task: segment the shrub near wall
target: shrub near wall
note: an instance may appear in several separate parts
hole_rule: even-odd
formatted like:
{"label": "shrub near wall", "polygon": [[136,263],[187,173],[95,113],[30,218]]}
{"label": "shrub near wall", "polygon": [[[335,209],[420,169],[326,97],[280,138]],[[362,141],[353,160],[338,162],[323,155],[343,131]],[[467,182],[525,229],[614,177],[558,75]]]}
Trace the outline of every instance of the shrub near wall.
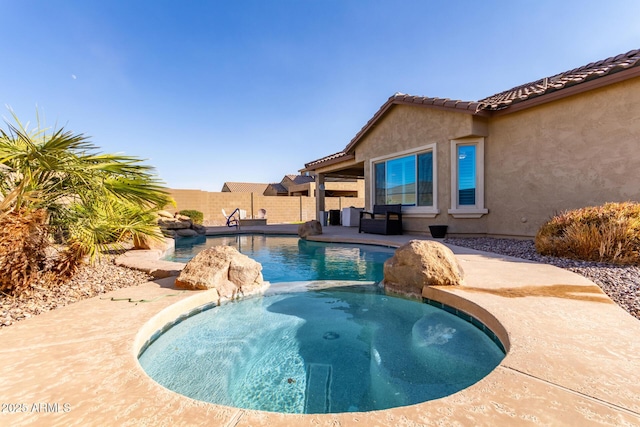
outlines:
{"label": "shrub near wall", "polygon": [[197,210],[182,210],[178,212],[181,215],[187,216],[191,219],[194,224],[202,225],[204,217],[204,213]]}
{"label": "shrub near wall", "polygon": [[602,206],[584,208],[565,212],[554,217],[542,226],[536,235],[535,244],[537,251],[541,254],[590,261],[606,262],[629,265],[640,265],[640,204],[629,202],[623,203],[609,203]]}

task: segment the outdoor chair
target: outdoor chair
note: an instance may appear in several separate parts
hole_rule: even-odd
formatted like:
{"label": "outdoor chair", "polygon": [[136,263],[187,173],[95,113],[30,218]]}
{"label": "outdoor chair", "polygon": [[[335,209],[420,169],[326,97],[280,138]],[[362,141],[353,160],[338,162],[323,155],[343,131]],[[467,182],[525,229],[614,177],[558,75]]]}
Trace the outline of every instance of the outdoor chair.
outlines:
{"label": "outdoor chair", "polygon": [[[395,204],[391,205],[374,205],[373,212],[361,211],[360,216],[359,233],[365,232],[366,233],[390,235],[393,234],[402,234],[402,219],[401,204]],[[368,218],[364,217],[368,215]]]}

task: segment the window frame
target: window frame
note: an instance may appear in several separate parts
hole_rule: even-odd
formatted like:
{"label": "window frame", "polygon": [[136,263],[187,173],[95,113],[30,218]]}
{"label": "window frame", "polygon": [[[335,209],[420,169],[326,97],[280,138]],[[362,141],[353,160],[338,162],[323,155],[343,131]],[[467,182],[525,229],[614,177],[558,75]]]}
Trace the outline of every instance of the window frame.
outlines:
{"label": "window frame", "polygon": [[[484,205],[484,138],[473,138],[455,139],[450,141],[451,153],[451,191],[450,195],[451,203],[451,207],[447,212],[455,218],[480,218],[489,212]],[[458,159],[458,146],[476,146],[475,182],[476,188],[475,201],[475,205],[459,205],[459,191],[458,186],[459,182]]]}
{"label": "window frame", "polygon": [[[402,206],[403,215],[410,217],[414,216],[425,218],[433,218],[440,213],[438,206],[438,198],[437,147],[437,143],[432,143],[415,148],[398,152],[391,154],[370,159],[369,175],[371,178],[370,192],[369,190],[371,205],[375,205],[376,195],[376,182],[375,165],[379,163],[414,155],[416,168],[416,206]],[[419,198],[417,192],[419,187],[418,182],[418,167],[417,156],[428,152],[432,152],[432,175],[433,201],[432,206],[417,206]]]}

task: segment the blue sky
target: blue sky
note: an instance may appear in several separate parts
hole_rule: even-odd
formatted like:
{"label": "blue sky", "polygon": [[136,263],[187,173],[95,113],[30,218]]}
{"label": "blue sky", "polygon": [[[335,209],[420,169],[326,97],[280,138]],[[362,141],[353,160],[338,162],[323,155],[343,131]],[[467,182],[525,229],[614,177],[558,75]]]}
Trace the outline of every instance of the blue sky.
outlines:
{"label": "blue sky", "polygon": [[474,101],[512,87],[640,47],[640,1],[619,1],[435,0],[407,1],[321,0],[192,1],[0,0],[2,15],[1,35],[0,102],[3,117],[10,117],[3,105],[10,105],[22,121],[35,121],[36,106],[49,126],[62,125],[76,133],[84,133],[105,152],[134,155],[154,166],[168,187],[219,191],[225,181],[278,182],[286,174],[295,173],[307,162],[341,150],[394,92]]}

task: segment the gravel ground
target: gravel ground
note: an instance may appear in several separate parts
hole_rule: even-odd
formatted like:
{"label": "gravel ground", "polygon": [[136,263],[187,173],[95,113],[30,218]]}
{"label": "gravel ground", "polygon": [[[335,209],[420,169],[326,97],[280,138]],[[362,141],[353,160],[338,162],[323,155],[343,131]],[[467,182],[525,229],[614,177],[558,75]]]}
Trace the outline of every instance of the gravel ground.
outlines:
{"label": "gravel ground", "polygon": [[522,240],[487,238],[448,238],[444,241],[450,244],[524,259],[549,264],[563,268],[582,275],[593,281],[614,301],[633,316],[640,320],[640,268],[636,266],[621,266],[605,263],[587,262],[541,255],[536,252],[533,241],[529,240]]}
{"label": "gravel ground", "polygon": [[[16,322],[71,303],[124,287],[136,286],[153,279],[145,273],[117,266],[113,262],[113,258],[108,258],[93,266],[83,266],[73,279],[66,283],[51,287],[34,288],[34,292],[28,297],[16,298],[0,293],[0,328],[7,327]],[[633,266],[620,266],[603,263],[584,262],[561,258],[542,256],[536,253],[533,242],[528,240],[521,240],[486,238],[448,238],[445,242],[456,245],[554,265],[581,274],[600,286],[609,297],[636,318],[640,319],[640,268]]]}
{"label": "gravel ground", "polygon": [[153,279],[147,273],[116,266],[113,261],[113,257],[109,257],[93,266],[86,265],[81,267],[77,274],[69,282],[49,287],[34,287],[32,293],[27,297],[15,298],[5,294],[0,294],[0,328],[7,327],[16,322],[65,305],[117,289],[141,284]]}

